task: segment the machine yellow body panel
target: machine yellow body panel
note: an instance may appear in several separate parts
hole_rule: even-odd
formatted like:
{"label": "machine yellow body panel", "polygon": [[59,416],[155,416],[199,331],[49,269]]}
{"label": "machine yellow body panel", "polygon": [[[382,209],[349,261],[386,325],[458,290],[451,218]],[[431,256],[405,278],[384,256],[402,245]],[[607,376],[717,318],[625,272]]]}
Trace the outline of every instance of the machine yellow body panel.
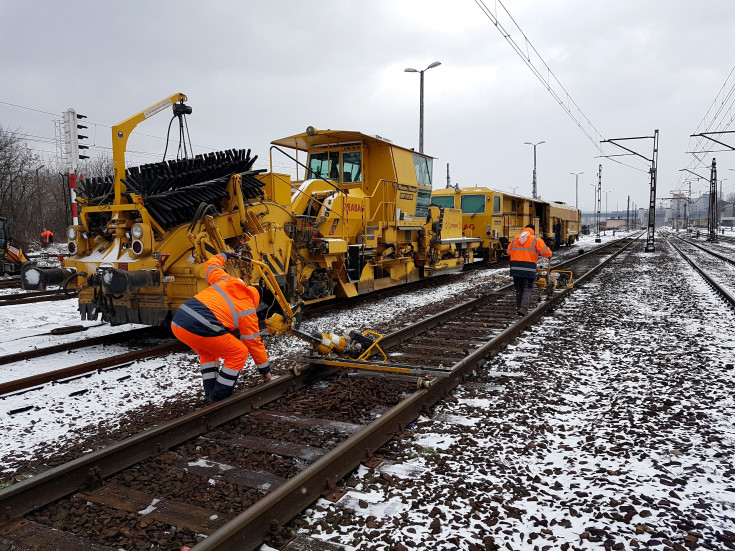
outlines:
{"label": "machine yellow body panel", "polygon": [[251,169],[256,158],[241,149],[120,171],[127,136],[140,121],[172,105],[176,114],[187,110],[183,94],[176,94],[113,127],[124,135],[114,140],[115,177],[86,179],[80,190],[80,225],[69,228],[71,256],[65,260],[59,276],[79,292],[79,307],[82,319],[101,317],[114,324],[134,322],[156,325],[166,324],[178,307],[207,286],[202,266],[214,254],[233,248],[256,263],[227,265],[228,272],[258,286],[264,272],[252,269],[258,262],[266,266],[287,301],[319,302],[336,296],[349,297],[443,273],[462,270],[481,241],[464,235],[460,210],[429,207],[432,181],[432,158],[375,136],[349,131],[319,131],[310,127],[306,132],[272,142],[271,156],[281,153],[291,160],[307,163],[293,166],[297,179],[286,173]]}
{"label": "machine yellow body panel", "polygon": [[505,254],[508,243],[518,235],[528,223],[536,227],[536,233],[552,246],[571,245],[578,239],[580,214],[578,210],[562,203],[529,198],[484,187],[467,187],[463,188],[457,187],[433,190],[432,195],[432,204],[447,208],[457,208],[462,210],[462,227],[466,236],[482,240],[475,254],[484,258],[486,263],[495,262]]}

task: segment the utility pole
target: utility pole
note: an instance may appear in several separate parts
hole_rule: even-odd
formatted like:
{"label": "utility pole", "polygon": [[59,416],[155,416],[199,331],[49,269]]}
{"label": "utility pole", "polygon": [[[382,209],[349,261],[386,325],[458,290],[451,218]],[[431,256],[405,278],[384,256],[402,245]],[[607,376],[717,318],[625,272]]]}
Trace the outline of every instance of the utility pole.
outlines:
{"label": "utility pole", "polygon": [[582,174],[584,174],[584,172],[579,172],[581,173],[571,173],[569,174],[575,175],[575,209],[579,211],[578,202],[578,176]]}
{"label": "utility pole", "polygon": [[[655,232],[655,210],[657,177],[657,168],[659,132],[657,128],[652,136],[647,136],[628,138],[621,138],[604,140],[600,143],[611,143],[632,154],[640,157],[651,163],[649,171],[650,179],[649,216],[647,230],[647,242],[645,248],[645,252],[655,252],[654,242]],[[615,141],[630,140],[636,140],[639,139],[653,139],[653,153],[650,159],[636,152],[617,143]]]}
{"label": "utility pole", "polygon": [[447,173],[446,180],[447,180],[446,189],[451,188],[451,183],[449,169],[449,164],[448,162],[446,166],[447,168]]}
{"label": "utility pole", "polygon": [[528,142],[524,142],[524,144],[533,146],[534,154],[533,176],[532,185],[532,199],[538,199],[537,190],[537,174],[536,165],[537,167],[536,159],[537,161],[536,150],[537,146],[545,143],[545,141],[539,141],[541,142],[534,143]]}
{"label": "utility pole", "polygon": [[630,231],[630,195],[628,195],[627,198],[626,219],[626,231]]}
{"label": "utility pole", "polygon": [[710,181],[709,209],[708,214],[708,230],[709,236],[706,241],[713,242],[717,242],[717,176],[716,161],[714,157],[712,159]]}
{"label": "utility pole", "polygon": [[602,172],[602,166],[600,163],[598,171],[598,185],[596,194],[597,202],[596,225],[596,236],[595,243],[601,243],[600,230],[601,199],[602,189],[601,190]]}

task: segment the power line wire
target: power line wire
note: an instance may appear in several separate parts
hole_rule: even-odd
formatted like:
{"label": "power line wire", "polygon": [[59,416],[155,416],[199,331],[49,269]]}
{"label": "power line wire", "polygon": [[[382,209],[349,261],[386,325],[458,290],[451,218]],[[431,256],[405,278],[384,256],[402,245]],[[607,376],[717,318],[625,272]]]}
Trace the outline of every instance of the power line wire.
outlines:
{"label": "power line wire", "polygon": [[[612,161],[635,170],[647,172],[649,168],[643,169],[631,165],[605,155],[601,143],[604,137],[576,103],[520,27],[501,0],[495,0],[496,4],[500,5],[523,38],[525,48],[520,46],[512,36],[510,31],[500,22],[496,14],[491,11],[485,4],[483,0],[474,1],[519,56],[562,108],[598,151],[603,156]],[[531,53],[540,61],[548,77],[544,77],[540,69],[534,65]],[[560,91],[554,90],[554,83],[559,86]],[[573,109],[577,114],[573,113]]]}

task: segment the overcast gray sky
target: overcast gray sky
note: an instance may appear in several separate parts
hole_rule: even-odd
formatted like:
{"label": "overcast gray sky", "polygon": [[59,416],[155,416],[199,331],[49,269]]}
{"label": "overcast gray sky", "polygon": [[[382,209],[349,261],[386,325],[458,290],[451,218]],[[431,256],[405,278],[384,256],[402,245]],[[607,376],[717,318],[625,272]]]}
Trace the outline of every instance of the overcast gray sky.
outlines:
{"label": "overcast gray sky", "polygon": [[[0,97],[0,126],[32,135],[31,148],[53,152],[54,121],[70,106],[89,117],[91,141],[101,147],[110,147],[110,127],[175,92],[185,92],[194,111],[187,121],[196,153],[231,148],[251,148],[267,168],[270,141],[304,131],[308,125],[382,135],[402,146],[419,148],[419,74],[404,73],[406,67],[421,69],[438,60],[442,65],[425,72],[424,152],[436,157],[434,187],[444,187],[448,162],[453,185],[481,185],[531,196],[533,148],[523,143],[546,141],[537,148],[538,193],[542,198],[575,204],[575,172],[579,172],[579,207],[591,210],[598,167],[602,163],[603,210],[624,209],[628,196],[639,206],[647,206],[649,194],[647,163],[620,157],[635,170],[604,158],[526,65],[474,0],[254,1],[155,1],[95,2],[44,0],[30,2],[0,0],[0,18],[3,22]],[[692,166],[689,135],[706,128],[699,125],[712,105],[730,107],[726,94],[734,83],[735,0],[503,0],[505,7],[581,112],[604,139],[649,136],[659,129],[658,197],[683,187],[685,166],[708,178],[711,158],[716,156],[725,194],[735,191],[735,151],[705,154],[707,167]],[[137,163],[160,161],[165,141],[136,135],[128,144],[129,159]],[[138,126],[138,132],[164,138],[170,116],[163,112]],[[524,38],[495,0],[484,2],[525,49]],[[654,140],[643,139],[624,144],[650,159]],[[714,130],[727,130],[732,113],[726,112]],[[692,182],[693,196],[708,188],[707,181]],[[735,135],[723,135],[723,141],[735,145]],[[177,129],[172,129],[173,144],[178,144]],[[608,146],[605,153],[623,152]]]}

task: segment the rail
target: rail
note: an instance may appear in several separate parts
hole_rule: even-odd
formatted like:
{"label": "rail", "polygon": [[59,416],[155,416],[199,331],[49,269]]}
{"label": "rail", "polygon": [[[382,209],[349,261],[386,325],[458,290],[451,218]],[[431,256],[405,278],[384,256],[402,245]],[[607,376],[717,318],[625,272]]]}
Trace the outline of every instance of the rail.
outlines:
{"label": "rail", "polygon": [[[507,308],[512,299],[509,285],[501,289],[436,315],[414,326],[398,331],[383,338],[384,348],[404,343],[410,333],[419,334],[448,320],[482,307],[496,310],[498,321],[504,328],[471,354],[459,351],[460,359],[452,362],[449,375],[437,379],[427,388],[417,389],[408,397],[329,451],[240,514],[193,547],[192,551],[241,549],[254,551],[276,529],[285,524],[386,443],[429,407],[439,401],[484,361],[567,297],[572,290],[554,293],[524,318],[516,319],[515,308]],[[300,389],[309,387],[338,370],[327,366],[310,364],[308,359],[299,375],[287,375],[125,440],[0,490],[0,506],[8,520],[16,519],[44,505],[80,490],[93,478],[102,484],[104,479],[151,456],[196,437],[209,430],[284,396],[291,396]],[[612,242],[568,262],[593,265],[576,279],[581,284],[636,241],[630,239],[626,242]],[[462,340],[462,336],[451,325],[443,330]],[[5,532],[4,536],[7,540],[13,535]]]}

